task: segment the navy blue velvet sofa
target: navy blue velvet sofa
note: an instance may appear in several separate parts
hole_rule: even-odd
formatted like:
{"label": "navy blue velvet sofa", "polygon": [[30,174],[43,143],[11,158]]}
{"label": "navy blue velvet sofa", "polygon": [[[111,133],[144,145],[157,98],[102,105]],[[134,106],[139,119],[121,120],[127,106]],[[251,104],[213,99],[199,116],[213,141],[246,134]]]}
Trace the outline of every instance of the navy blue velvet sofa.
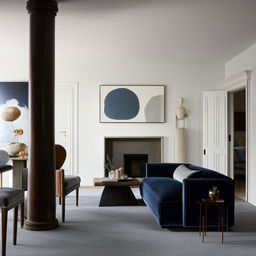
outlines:
{"label": "navy blue velvet sofa", "polygon": [[[194,228],[199,226],[199,217],[200,211],[198,201],[203,198],[208,198],[208,190],[215,186],[217,186],[220,191],[220,197],[226,201],[229,205],[225,220],[229,227],[234,226],[234,181],[228,177],[217,172],[207,169],[189,164],[182,164],[192,170],[200,170],[196,178],[190,178],[184,179],[182,183],[173,179],[173,174],[175,170],[180,164],[172,163],[147,163],[146,168],[147,177],[142,180],[140,187],[140,192],[143,199],[146,204],[150,209],[157,222],[163,227],[176,227],[181,226]],[[217,227],[217,209],[213,208],[208,210],[208,227]]]}

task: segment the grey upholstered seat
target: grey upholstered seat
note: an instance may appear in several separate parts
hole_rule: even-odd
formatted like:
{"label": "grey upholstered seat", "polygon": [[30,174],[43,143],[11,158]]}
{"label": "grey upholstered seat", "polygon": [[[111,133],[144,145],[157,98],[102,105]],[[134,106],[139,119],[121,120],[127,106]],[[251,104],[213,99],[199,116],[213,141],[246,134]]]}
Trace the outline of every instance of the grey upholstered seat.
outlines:
{"label": "grey upholstered seat", "polygon": [[8,208],[19,203],[20,201],[24,200],[24,192],[22,189],[14,188],[0,188],[0,207],[6,207]]}
{"label": "grey upholstered seat", "polygon": [[3,173],[7,171],[12,170],[13,167],[11,165],[7,165],[5,164],[6,165],[1,165],[0,169],[0,173]]}
{"label": "grey upholstered seat", "polygon": [[[0,208],[1,212],[2,234],[2,243],[1,241],[2,246],[1,250],[2,252],[2,256],[6,255],[7,226],[8,216],[8,211],[12,209],[14,209],[13,228],[13,244],[16,245],[17,243],[17,230],[18,210],[20,205],[20,213],[21,227],[23,227],[24,221],[24,193],[23,189],[1,187],[0,190]],[[7,152],[3,150],[0,150],[0,172],[1,174],[14,168],[10,165],[7,165],[9,158],[9,156]]]}
{"label": "grey upholstered seat", "polygon": [[79,185],[81,181],[81,178],[79,176],[69,175],[65,175],[65,180],[64,185],[65,189],[68,188],[73,187],[75,185]]}

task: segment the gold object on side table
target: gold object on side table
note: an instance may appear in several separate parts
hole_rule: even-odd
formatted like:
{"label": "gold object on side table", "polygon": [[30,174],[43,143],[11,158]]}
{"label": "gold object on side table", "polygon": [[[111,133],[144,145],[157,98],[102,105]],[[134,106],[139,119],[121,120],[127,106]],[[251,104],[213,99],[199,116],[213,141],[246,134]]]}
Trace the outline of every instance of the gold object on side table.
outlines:
{"label": "gold object on side table", "polygon": [[213,188],[209,190],[208,194],[210,199],[213,200],[218,200],[220,195],[220,193],[219,189],[215,186]]}

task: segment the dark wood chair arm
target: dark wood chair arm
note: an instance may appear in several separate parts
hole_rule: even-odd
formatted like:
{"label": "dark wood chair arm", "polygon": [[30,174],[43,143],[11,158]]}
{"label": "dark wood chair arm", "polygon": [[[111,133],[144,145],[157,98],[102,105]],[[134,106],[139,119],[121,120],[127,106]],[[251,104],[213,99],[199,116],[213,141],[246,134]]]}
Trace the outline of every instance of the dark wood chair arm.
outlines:
{"label": "dark wood chair arm", "polygon": [[58,170],[56,170],[56,196],[59,197],[63,196],[64,194],[64,170],[62,169]]}

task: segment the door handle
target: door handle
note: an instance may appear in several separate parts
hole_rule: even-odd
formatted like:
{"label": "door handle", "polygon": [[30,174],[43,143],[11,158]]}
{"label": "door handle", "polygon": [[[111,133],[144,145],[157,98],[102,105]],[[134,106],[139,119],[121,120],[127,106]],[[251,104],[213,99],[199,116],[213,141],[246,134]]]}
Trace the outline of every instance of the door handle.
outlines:
{"label": "door handle", "polygon": [[206,149],[204,149],[203,154],[206,155]]}
{"label": "door handle", "polygon": [[62,134],[66,137],[67,136],[67,132],[65,131],[59,131],[60,134]]}

